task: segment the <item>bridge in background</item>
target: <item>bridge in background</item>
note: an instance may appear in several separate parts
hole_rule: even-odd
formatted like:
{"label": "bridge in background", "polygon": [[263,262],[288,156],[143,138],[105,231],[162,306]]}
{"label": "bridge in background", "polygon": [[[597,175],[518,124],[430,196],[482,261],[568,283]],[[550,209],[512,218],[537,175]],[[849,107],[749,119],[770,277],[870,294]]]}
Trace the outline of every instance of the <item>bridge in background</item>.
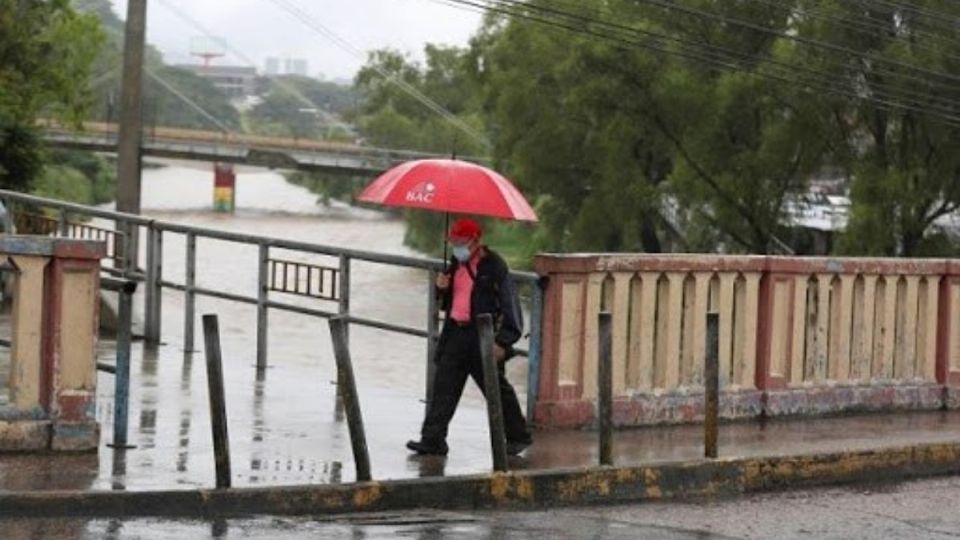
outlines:
{"label": "bridge in background", "polygon": [[[347,143],[302,139],[280,138],[186,129],[158,127],[144,130],[141,147],[143,155],[164,158],[204,161],[223,164],[240,164],[276,169],[366,175],[376,174],[402,162],[417,159],[440,158],[449,156],[428,153],[386,149]],[[86,123],[82,132],[46,123],[43,138],[51,147],[111,153],[117,152],[117,125],[102,123]]]}

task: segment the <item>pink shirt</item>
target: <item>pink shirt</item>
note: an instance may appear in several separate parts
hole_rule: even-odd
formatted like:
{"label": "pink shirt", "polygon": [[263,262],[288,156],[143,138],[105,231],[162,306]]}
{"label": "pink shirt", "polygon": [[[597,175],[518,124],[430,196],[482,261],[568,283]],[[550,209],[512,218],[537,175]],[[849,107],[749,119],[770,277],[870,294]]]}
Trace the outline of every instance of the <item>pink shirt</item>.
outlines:
{"label": "pink shirt", "polygon": [[453,296],[451,308],[451,318],[456,321],[466,323],[471,322],[471,300],[474,281],[467,268],[467,264],[475,276],[479,260],[478,254],[475,254],[468,263],[459,265],[453,277]]}

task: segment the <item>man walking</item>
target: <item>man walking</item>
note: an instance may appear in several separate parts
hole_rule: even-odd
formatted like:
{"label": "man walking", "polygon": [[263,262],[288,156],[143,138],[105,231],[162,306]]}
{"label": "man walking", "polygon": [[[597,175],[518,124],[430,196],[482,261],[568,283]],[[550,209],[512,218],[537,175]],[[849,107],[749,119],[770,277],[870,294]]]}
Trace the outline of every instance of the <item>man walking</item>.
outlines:
{"label": "man walking", "polygon": [[452,225],[448,236],[453,247],[452,264],[448,272],[437,275],[436,286],[442,297],[442,305],[446,311],[446,318],[437,348],[435,379],[419,441],[408,441],[407,448],[420,454],[447,455],[446,438],[449,424],[455,412],[469,374],[486,396],[476,320],[479,314],[491,314],[494,321],[494,357],[498,364],[499,378],[498,389],[502,402],[508,454],[515,455],[523,451],[532,441],[515,392],[504,373],[505,362],[513,355],[513,345],[521,336],[523,321],[518,298],[506,262],[496,253],[481,243],[482,229],[476,221],[464,218],[457,221]]}

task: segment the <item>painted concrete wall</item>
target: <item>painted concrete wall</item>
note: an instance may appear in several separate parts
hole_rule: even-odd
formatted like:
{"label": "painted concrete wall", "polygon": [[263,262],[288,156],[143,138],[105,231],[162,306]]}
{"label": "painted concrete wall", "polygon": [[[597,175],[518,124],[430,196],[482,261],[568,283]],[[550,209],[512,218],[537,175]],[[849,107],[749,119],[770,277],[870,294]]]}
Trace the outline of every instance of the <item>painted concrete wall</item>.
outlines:
{"label": "painted concrete wall", "polygon": [[806,414],[896,408],[937,408],[946,404],[959,405],[954,389],[960,384],[960,265],[943,260],[787,258],[781,256],[597,255],[545,255],[537,258],[536,270],[550,278],[544,309],[543,359],[535,421],[546,426],[581,426],[594,422],[597,387],[597,313],[607,309],[613,316],[614,416],[618,425],[695,421],[702,418],[706,312],[719,313],[719,354],[723,415],[728,418]]}

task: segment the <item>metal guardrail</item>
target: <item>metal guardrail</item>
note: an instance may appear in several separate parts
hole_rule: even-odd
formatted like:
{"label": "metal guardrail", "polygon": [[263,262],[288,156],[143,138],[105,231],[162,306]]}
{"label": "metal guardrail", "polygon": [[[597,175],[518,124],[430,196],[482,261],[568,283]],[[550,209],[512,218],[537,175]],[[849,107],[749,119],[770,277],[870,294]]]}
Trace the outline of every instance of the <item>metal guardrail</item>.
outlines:
{"label": "metal guardrail", "polygon": [[[432,377],[432,359],[439,334],[439,311],[434,295],[428,295],[424,326],[417,327],[357,316],[350,313],[351,262],[360,261],[425,270],[428,290],[432,289],[436,274],[443,269],[444,261],[432,258],[401,256],[214,229],[152,219],[143,216],[112,211],[0,189],[0,199],[6,208],[5,224],[11,231],[18,206],[49,211],[61,225],[57,231],[63,236],[82,229],[63,225],[77,219],[101,218],[115,222],[113,230],[97,228],[112,233],[116,243],[115,266],[103,268],[106,274],[144,283],[144,339],[149,344],[159,344],[161,332],[162,293],[164,289],[184,292],[184,351],[194,351],[195,301],[198,295],[257,306],[257,369],[267,368],[267,330],[270,310],[280,310],[323,318],[344,317],[345,323],[427,338],[427,395]],[[337,287],[332,296],[336,301],[316,299],[320,302],[337,304],[335,308],[309,307],[276,300],[270,297],[272,250],[292,251],[302,255],[336,256],[338,263],[335,268]],[[198,286],[196,282],[196,243],[199,238],[256,246],[259,252],[257,295],[246,295]],[[533,273],[513,271],[511,275],[518,285],[528,287],[531,305],[529,350],[517,350],[518,354],[528,356],[530,365],[528,379],[528,415],[536,399],[539,373],[543,290],[539,276]],[[185,236],[185,278],[183,283],[172,282],[163,278],[163,239],[168,233]],[[129,255],[139,252],[137,243],[145,241],[145,262]]]}

